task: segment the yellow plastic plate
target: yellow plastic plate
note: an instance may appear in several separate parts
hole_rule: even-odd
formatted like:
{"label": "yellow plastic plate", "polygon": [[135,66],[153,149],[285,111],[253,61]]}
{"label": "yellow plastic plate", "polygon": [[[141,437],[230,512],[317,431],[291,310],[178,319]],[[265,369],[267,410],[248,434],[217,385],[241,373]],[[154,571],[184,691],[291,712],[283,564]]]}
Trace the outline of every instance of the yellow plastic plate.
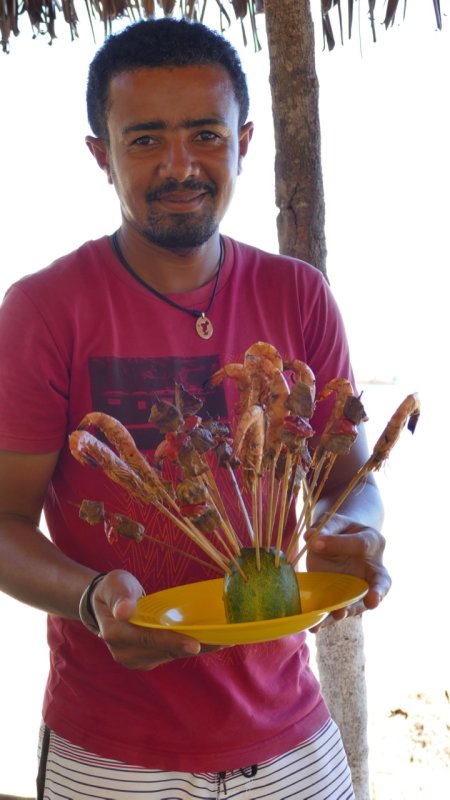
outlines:
{"label": "yellow plastic plate", "polygon": [[308,629],[318,624],[332,611],[355,603],[367,593],[368,585],[364,580],[344,574],[313,572],[297,573],[303,614],[267,620],[230,624],[226,621],[223,600],[223,578],[215,579],[181,586],[148,595],[139,600],[135,614],[129,619],[133,624],[155,629],[170,629],[190,636],[205,644],[222,645],[248,644],[273,640]]}

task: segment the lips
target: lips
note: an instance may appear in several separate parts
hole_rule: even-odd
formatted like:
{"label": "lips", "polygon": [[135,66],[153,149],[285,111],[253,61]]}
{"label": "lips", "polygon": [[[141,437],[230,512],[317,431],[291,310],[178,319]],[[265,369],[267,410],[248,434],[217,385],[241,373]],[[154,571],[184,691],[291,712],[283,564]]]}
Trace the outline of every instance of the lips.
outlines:
{"label": "lips", "polygon": [[156,198],[155,199],[159,206],[171,212],[183,212],[194,211],[201,207],[206,196],[208,196],[208,192],[204,191],[192,191],[186,192],[177,192],[165,193]]}
{"label": "lips", "polygon": [[200,200],[208,193],[204,190],[197,191],[171,192],[160,195],[157,199],[162,203],[187,204]]}
{"label": "lips", "polygon": [[183,184],[173,181],[168,181],[157,189],[148,192],[146,197],[147,203],[157,202],[168,207],[178,206],[181,208],[185,208],[191,205],[199,205],[206,195],[214,196],[215,192],[214,187],[207,184],[202,184],[192,181],[187,181]]}

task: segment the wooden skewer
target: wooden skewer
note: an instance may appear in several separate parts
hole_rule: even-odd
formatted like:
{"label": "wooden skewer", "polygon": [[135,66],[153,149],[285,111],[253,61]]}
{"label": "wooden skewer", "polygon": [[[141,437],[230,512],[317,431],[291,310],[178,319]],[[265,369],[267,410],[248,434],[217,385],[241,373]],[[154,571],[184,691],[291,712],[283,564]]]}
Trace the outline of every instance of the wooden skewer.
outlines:
{"label": "wooden skewer", "polygon": [[239,505],[243,514],[244,518],[250,538],[251,542],[253,543],[255,538],[254,533],[248,512],[243,499],[241,491],[236,479],[234,472],[229,463],[227,463],[227,468],[237,495]]}
{"label": "wooden skewer", "polygon": [[[145,532],[141,533],[139,539],[132,536],[124,536],[124,534],[117,530],[117,534],[123,538],[127,538],[138,543],[143,539],[147,540],[163,547],[173,552],[183,556],[203,566],[218,572],[222,574],[223,571],[221,567],[214,563],[207,562],[170,544],[167,542],[151,535]],[[67,501],[69,504],[74,506],[78,509],[80,509],[80,504],[72,501]],[[106,520],[104,516],[102,520]],[[102,518],[98,521],[101,522]]]}
{"label": "wooden skewer", "polygon": [[[231,572],[229,565],[225,561],[222,555],[206,537],[202,532],[198,530],[188,518],[184,517],[180,518],[173,513],[165,506],[160,502],[154,503],[164,515],[169,518],[192,540],[220,566],[224,572],[230,574]],[[176,504],[172,501],[173,504],[178,511]]]}
{"label": "wooden skewer", "polygon": [[244,572],[237,559],[235,554],[232,552],[227,543],[222,537],[219,530],[217,528],[214,532],[215,537],[217,538],[229,558],[230,562],[232,562],[243,579],[246,583],[248,581],[248,577]]}
{"label": "wooden skewer", "polygon": [[[221,522],[222,528],[226,535],[228,541],[235,555],[239,556],[241,552],[242,545],[237,538],[234,531],[231,527],[228,517],[227,519],[221,518]],[[216,509],[218,512],[219,514],[219,509]]]}
{"label": "wooden skewer", "polygon": [[225,535],[225,541],[222,537],[218,529],[214,530],[214,534],[225,551],[230,560],[235,564],[236,568],[243,578],[246,582],[248,579],[236,559],[235,557],[240,555],[241,551],[237,544],[233,535],[234,531],[230,531],[228,527],[227,521],[222,518],[220,512],[215,503],[213,497],[209,495],[211,503],[219,517],[222,530]]}
{"label": "wooden skewer", "polygon": [[277,459],[274,459],[270,471],[267,506],[266,511],[266,551],[269,552],[271,546],[271,542],[273,526],[274,509],[275,489],[275,472]]}
{"label": "wooden skewer", "polygon": [[[221,510],[216,503],[216,489],[218,496],[218,491],[212,471],[209,470],[213,483],[213,492],[211,492],[211,486],[207,479],[204,480],[209,495],[210,501],[217,513],[221,522],[221,526],[226,538],[226,541],[223,540],[218,530],[214,531],[215,536],[216,536],[225,550],[230,560],[235,566],[244,581],[248,582],[248,578],[237,560],[236,556],[239,556],[241,552],[241,545],[237,536],[232,528],[228,517],[225,512],[225,518],[221,515]],[[224,511],[226,510],[220,498],[220,505]]]}
{"label": "wooden skewer", "polygon": [[325,456],[324,455],[316,466],[304,500],[303,507],[300,514],[286,550],[286,559],[289,561],[297,544],[302,531],[305,526],[305,518],[309,504],[325,460]]}
{"label": "wooden skewer", "polygon": [[312,541],[314,541],[334,514],[335,514],[351,492],[362,479],[370,472],[373,467],[371,466],[372,456],[358,471],[350,481],[347,486],[319,524],[314,530],[313,534],[305,545],[291,562],[295,566],[303,555],[308,549]]}
{"label": "wooden skewer", "polygon": [[[154,499],[153,504],[164,514],[169,518],[193,541],[225,572],[230,574],[231,572],[229,565],[225,560],[222,554],[192,522],[189,518],[180,514],[179,508],[173,497],[169,493],[161,482],[159,487],[160,497],[158,500]],[[167,506],[171,507],[175,513],[171,512]]]}
{"label": "wooden skewer", "polygon": [[258,525],[260,533],[260,546],[263,547],[263,484],[264,482],[262,474],[258,478],[257,488],[258,488],[257,498],[258,510]]}
{"label": "wooden skewer", "polygon": [[258,488],[257,484],[260,479],[259,477],[253,481],[252,492],[252,500],[254,539],[255,552],[256,566],[259,572],[261,568],[260,553],[260,520],[259,513],[258,492]]}
{"label": "wooden skewer", "polygon": [[286,505],[292,459],[292,455],[289,451],[286,456],[285,472],[284,472],[281,497],[281,503],[279,513],[277,538],[275,547],[276,549],[274,562],[276,567],[279,567],[283,532],[284,532]]}
{"label": "wooden skewer", "polygon": [[142,534],[142,538],[146,539],[164,547],[169,550],[177,554],[181,555],[190,559],[194,561],[203,566],[205,566],[218,572],[222,574],[224,570],[215,563],[211,564],[189,553],[152,536],[146,533]]}
{"label": "wooden skewer", "polygon": [[201,477],[209,493],[210,497],[222,519],[223,526],[226,530],[230,543],[237,554],[240,554],[242,546],[238,536],[233,527],[223,502],[212,470],[208,468],[207,473]]}
{"label": "wooden skewer", "polygon": [[386,460],[408,419],[415,418],[410,429],[414,431],[418,416],[420,412],[419,402],[417,394],[408,395],[391,418],[388,424],[375,444],[373,451],[367,461],[358,471],[318,525],[309,540],[291,563],[295,566],[311,544],[320,533],[331,518],[337,511],[358,483],[372,471],[378,470],[382,462]]}
{"label": "wooden skewer", "polygon": [[314,496],[308,506],[305,517],[305,526],[308,527],[315,507],[320,497],[322,491],[337,457],[335,453],[326,453],[325,456],[328,455],[328,462],[325,467],[325,469],[321,478],[320,483],[315,492]]}

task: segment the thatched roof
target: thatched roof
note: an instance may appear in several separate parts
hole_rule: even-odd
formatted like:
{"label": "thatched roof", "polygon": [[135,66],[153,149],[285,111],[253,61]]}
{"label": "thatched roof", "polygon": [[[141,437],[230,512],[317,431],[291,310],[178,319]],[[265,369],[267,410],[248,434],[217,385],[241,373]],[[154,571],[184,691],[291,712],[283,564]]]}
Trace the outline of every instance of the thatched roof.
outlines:
{"label": "thatched roof", "polygon": [[[131,21],[161,14],[182,16],[194,20],[203,20],[205,9],[213,6],[214,0],[148,0],[3,0],[0,4],[0,20],[1,44],[4,52],[9,52],[12,35],[17,36],[24,21],[28,17],[34,37],[45,32],[51,40],[56,37],[57,25],[69,25],[72,40],[78,36],[79,11],[87,12],[91,23],[103,23],[105,35],[112,31],[116,20],[127,18]],[[231,24],[233,17],[250,24],[255,48],[259,49],[256,29],[255,14],[264,13],[264,0],[215,0],[217,8],[217,27],[223,31]],[[352,34],[353,13],[357,0],[346,0],[346,34],[344,34],[344,15],[341,0],[321,0],[324,41],[329,49],[333,49],[336,40],[335,29],[339,31],[341,41]],[[367,0],[367,20],[372,29],[373,40],[376,40],[375,28],[376,14],[387,29],[393,25],[401,0]],[[442,24],[440,0],[428,0],[433,4],[437,27],[441,30]],[[246,27],[242,24],[244,43],[247,43]],[[403,0],[403,15],[406,11],[407,0]],[[309,0],[312,4],[318,0]]]}

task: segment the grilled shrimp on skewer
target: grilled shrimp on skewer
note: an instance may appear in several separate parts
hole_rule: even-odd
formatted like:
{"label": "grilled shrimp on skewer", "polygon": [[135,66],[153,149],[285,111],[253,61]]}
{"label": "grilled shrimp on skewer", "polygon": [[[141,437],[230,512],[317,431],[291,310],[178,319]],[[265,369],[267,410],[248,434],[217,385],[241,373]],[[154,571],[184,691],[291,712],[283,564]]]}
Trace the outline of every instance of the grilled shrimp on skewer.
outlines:
{"label": "grilled shrimp on skewer", "polygon": [[385,429],[374,446],[372,455],[370,460],[373,465],[371,469],[378,470],[387,458],[405,426],[406,426],[411,433],[414,433],[420,414],[420,402],[417,392],[407,396],[394,413]]}
{"label": "grilled shrimp on skewer", "polygon": [[147,483],[123,460],[113,452],[110,448],[87,431],[78,430],[69,435],[69,446],[72,454],[81,464],[100,467],[107,477],[117,483],[138,499],[145,503],[153,503],[158,496],[158,489],[156,485]]}
{"label": "grilled shrimp on skewer", "polygon": [[253,345],[245,352],[243,363],[234,363],[226,364],[213,375],[206,384],[207,389],[213,388],[221,383],[227,377],[235,381],[240,394],[239,405],[239,412],[242,414],[254,405],[264,405],[269,392],[274,370],[282,370],[283,364],[280,354],[273,346],[264,342],[258,342]]}
{"label": "grilled shrimp on skewer", "polygon": [[137,448],[133,438],[123,424],[113,417],[101,412],[91,412],[82,419],[77,430],[87,430],[92,427],[96,427],[102,432],[117,451],[120,457],[143,481],[147,482],[152,486],[159,483],[159,476],[150,465],[142,454]]}
{"label": "grilled shrimp on skewer", "polygon": [[263,408],[258,405],[254,405],[240,418],[235,438],[235,446],[233,455],[240,458],[244,469],[252,471],[258,476],[261,472],[261,468],[264,449],[265,418]]}
{"label": "grilled shrimp on skewer", "polygon": [[283,370],[292,372],[295,378],[289,397],[286,402],[287,408],[293,413],[298,416],[309,419],[313,415],[315,406],[315,377],[313,372],[304,362],[297,359],[284,362]]}
{"label": "grilled shrimp on skewer", "polygon": [[324,388],[319,396],[319,401],[334,393],[336,397],[332,412],[323,432],[319,443],[318,452],[319,458],[325,452],[341,455],[347,455],[350,451],[352,445],[357,436],[357,427],[360,422],[368,419],[360,399],[354,395],[352,385],[348,380],[338,378],[329,382]]}

